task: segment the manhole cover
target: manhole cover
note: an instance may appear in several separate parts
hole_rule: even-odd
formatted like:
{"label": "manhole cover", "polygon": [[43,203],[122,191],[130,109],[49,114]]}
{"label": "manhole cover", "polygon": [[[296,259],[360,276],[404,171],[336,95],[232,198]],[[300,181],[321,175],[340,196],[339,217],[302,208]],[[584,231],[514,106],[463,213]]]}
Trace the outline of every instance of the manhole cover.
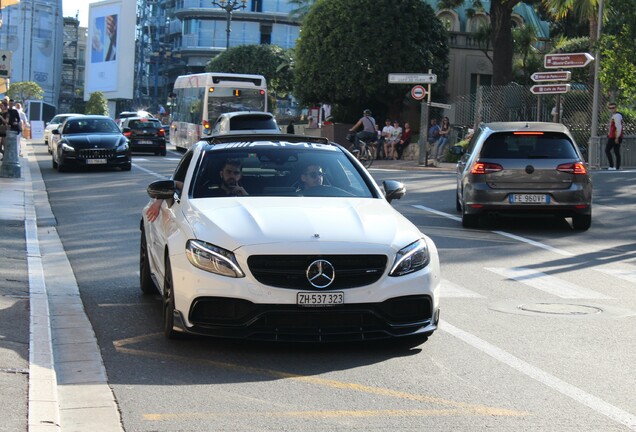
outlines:
{"label": "manhole cover", "polygon": [[585,315],[594,314],[602,312],[602,309],[597,307],[571,304],[549,303],[536,303],[534,304],[523,304],[518,306],[519,309],[524,311],[531,312],[548,314],[569,315]]}

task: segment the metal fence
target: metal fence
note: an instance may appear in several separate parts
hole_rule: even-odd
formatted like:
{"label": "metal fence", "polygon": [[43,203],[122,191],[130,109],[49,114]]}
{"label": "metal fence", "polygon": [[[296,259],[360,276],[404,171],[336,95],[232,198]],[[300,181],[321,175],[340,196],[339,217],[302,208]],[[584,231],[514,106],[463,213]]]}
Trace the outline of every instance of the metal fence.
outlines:
{"label": "metal fence", "polygon": [[[557,95],[535,95],[530,90],[531,86],[523,86],[515,84],[504,86],[480,86],[475,94],[460,96],[453,103],[455,132],[456,138],[460,140],[466,129],[480,122],[511,121],[555,121],[553,109],[556,105]],[[582,147],[594,146],[588,150],[593,159],[589,161],[592,166],[597,167],[607,166],[604,150],[609,120],[609,112],[605,108],[608,101],[604,95],[599,97],[599,137],[591,138],[591,129],[593,106],[593,91],[584,85],[574,84],[568,93],[560,95],[561,111],[561,122],[569,128],[577,143]],[[636,166],[636,124],[625,123],[625,139],[622,146],[623,166]]]}

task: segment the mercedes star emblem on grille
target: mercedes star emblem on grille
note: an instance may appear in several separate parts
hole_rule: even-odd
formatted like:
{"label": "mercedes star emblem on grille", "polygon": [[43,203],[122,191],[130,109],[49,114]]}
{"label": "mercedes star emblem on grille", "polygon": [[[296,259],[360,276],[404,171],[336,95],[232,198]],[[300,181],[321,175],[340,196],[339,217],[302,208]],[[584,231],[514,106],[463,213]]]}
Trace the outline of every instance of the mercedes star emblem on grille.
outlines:
{"label": "mercedes star emblem on grille", "polygon": [[306,274],[309,283],[313,286],[320,289],[325,288],[332,284],[335,278],[335,270],[333,266],[329,261],[323,260],[317,260],[312,262],[307,269]]}

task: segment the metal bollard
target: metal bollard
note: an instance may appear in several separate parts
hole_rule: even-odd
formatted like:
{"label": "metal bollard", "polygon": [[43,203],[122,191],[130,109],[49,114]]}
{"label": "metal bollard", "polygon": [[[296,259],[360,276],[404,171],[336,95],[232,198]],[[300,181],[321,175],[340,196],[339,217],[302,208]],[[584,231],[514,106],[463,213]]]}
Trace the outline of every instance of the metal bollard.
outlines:
{"label": "metal bollard", "polygon": [[5,150],[1,166],[0,167],[0,177],[11,178],[21,178],[21,166],[19,160],[17,140],[19,135],[14,131],[8,130],[4,139],[4,150]]}

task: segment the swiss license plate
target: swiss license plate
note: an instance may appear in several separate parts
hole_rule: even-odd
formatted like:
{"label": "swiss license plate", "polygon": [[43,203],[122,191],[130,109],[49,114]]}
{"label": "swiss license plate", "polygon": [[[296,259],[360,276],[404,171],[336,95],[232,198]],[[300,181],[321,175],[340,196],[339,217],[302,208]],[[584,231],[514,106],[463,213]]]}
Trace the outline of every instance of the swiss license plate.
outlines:
{"label": "swiss license plate", "polygon": [[297,295],[297,304],[301,306],[330,306],[335,305],[344,304],[344,292],[298,292]]}
{"label": "swiss license plate", "polygon": [[136,142],[139,144],[153,144],[153,141],[149,140],[140,140]]}
{"label": "swiss license plate", "polygon": [[549,204],[549,196],[545,194],[511,194],[509,197],[509,202],[512,204]]}
{"label": "swiss license plate", "polygon": [[86,164],[91,164],[89,165],[96,164],[106,164],[108,160],[104,159],[87,159],[86,162]]}

